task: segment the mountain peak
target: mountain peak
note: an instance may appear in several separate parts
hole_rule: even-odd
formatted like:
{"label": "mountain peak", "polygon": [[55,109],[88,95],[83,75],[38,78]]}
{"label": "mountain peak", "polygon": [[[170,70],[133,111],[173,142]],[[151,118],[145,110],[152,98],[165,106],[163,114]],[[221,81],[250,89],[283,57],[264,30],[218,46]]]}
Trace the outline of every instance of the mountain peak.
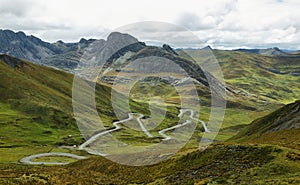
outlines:
{"label": "mountain peak", "polygon": [[16,33],[11,30],[6,29],[4,30],[0,30],[3,32],[7,34],[11,34],[9,35],[14,34]]}
{"label": "mountain peak", "polygon": [[81,38],[79,42],[80,43],[87,43],[89,41],[84,38]]}
{"label": "mountain peak", "polygon": [[25,38],[26,36],[24,32],[20,31],[16,33],[16,34],[22,38]]}
{"label": "mountain peak", "polygon": [[65,43],[61,40],[59,40],[55,43],[62,44],[63,44]]}
{"label": "mountain peak", "polygon": [[129,36],[129,34],[118,32],[111,32],[107,38],[108,40],[116,37],[119,37],[127,35]]}
{"label": "mountain peak", "polygon": [[204,50],[212,50],[211,46],[209,45],[207,45],[207,46],[202,49]]}
{"label": "mountain peak", "polygon": [[273,48],[266,49],[266,50],[261,52],[262,54],[272,56],[276,56],[285,55],[286,53],[281,50],[277,47],[273,47]]}
{"label": "mountain peak", "polygon": [[107,42],[113,42],[124,41],[130,43],[135,43],[139,41],[134,37],[126,33],[115,32],[111,32],[107,38]]}
{"label": "mountain peak", "polygon": [[278,48],[279,47],[272,47],[274,48],[260,49],[238,49],[233,51],[237,51],[242,52],[253,54],[259,54],[269,56],[283,56],[287,54],[288,53],[286,53]]}
{"label": "mountain peak", "polygon": [[177,55],[178,55],[173,49],[172,47],[166,44],[163,44],[162,48],[163,46],[163,50],[164,49],[170,53]]}

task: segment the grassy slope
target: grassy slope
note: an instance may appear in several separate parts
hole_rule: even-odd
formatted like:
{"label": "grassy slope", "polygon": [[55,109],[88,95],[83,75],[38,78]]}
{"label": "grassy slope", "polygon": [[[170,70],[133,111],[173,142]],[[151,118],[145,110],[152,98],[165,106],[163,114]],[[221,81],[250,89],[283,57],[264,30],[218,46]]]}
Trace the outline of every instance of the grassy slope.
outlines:
{"label": "grassy slope", "polygon": [[[298,55],[272,57],[245,53],[234,51],[212,50],[221,67],[227,85],[234,87],[235,90],[241,90],[243,93],[233,97],[228,97],[227,108],[221,132],[218,136],[218,139],[227,139],[236,134],[247,124],[251,123],[252,121],[268,114],[286,104],[293,102],[299,98],[300,92],[299,86],[300,76],[294,76],[290,74],[277,74],[267,69],[276,69],[282,72],[300,72],[300,56]],[[188,50],[187,53],[179,51],[181,56],[189,58],[188,53],[191,53],[195,60],[201,63],[206,55],[196,50]],[[249,107],[255,107],[256,110],[247,109],[246,107],[240,107],[239,103]]]}
{"label": "grassy slope", "polygon": [[[226,114],[219,135],[217,136],[217,140],[226,140],[238,133],[246,125],[257,119],[270,113],[280,107],[284,104],[292,102],[299,98],[300,90],[297,86],[300,81],[300,77],[289,74],[276,74],[267,70],[257,66],[257,64],[269,69],[275,68],[281,71],[298,71],[299,69],[300,57],[270,57],[259,55],[249,54],[241,52],[232,51],[212,50],[221,67],[224,77],[225,82],[236,91],[244,92],[234,96],[228,97]],[[179,52],[181,56],[189,58],[188,53],[190,53],[196,61],[201,62],[206,55],[196,50],[189,50],[187,53],[180,51]],[[209,113],[209,111],[203,111],[204,115]],[[200,56],[202,58],[196,58]]]}
{"label": "grassy slope", "polygon": [[[0,60],[0,78],[1,82],[0,91],[0,106],[1,128],[0,133],[1,143],[0,147],[1,158],[1,162],[14,162],[26,155],[36,152],[43,151],[50,151],[56,142],[62,142],[65,137],[69,135],[75,136],[71,142],[76,143],[81,142],[81,136],[80,136],[71,112],[71,93],[70,89],[72,81],[72,76],[68,74],[48,68],[38,66],[25,62],[21,61],[23,68],[13,68]],[[18,59],[10,58],[13,61]]]}
{"label": "grassy slope", "polygon": [[231,139],[235,141],[241,141],[255,143],[262,143],[278,145],[296,149],[300,150],[300,140],[299,136],[300,132],[300,129],[293,126],[288,125],[288,123],[294,123],[299,125],[299,110],[300,102],[299,100],[295,102],[282,107],[274,112],[263,117],[255,120],[253,122]]}
{"label": "grassy slope", "polygon": [[[0,122],[1,126],[0,135],[0,162],[15,162],[27,155],[55,150],[57,145],[70,145],[79,144],[83,142],[82,136],[80,134],[73,115],[72,108],[72,91],[73,75],[45,67],[38,66],[12,57],[7,58],[14,64],[19,64],[16,68],[10,66],[6,63],[0,60]],[[96,89],[96,97],[98,111],[106,126],[111,126],[112,121],[116,119],[112,112],[112,108],[110,104],[110,88],[99,84]],[[147,116],[148,112],[147,109],[144,109],[145,105],[131,102],[131,108],[135,111],[143,113]]]}
{"label": "grassy slope", "polygon": [[277,74],[261,68],[256,65],[258,64],[269,69],[276,68],[285,71],[295,71],[300,70],[300,57],[288,58],[290,57],[270,57],[258,55],[253,55],[240,52],[214,50],[214,54],[219,61],[221,65],[227,83],[244,90],[248,92],[256,95],[260,98],[265,99],[272,102],[282,103],[286,104],[294,101],[298,99],[300,93],[300,89],[298,88],[298,84],[300,81],[300,76],[293,76],[290,74]]}
{"label": "grassy slope", "polygon": [[[274,107],[268,107],[268,102],[273,105],[279,103],[288,104],[298,99],[300,92],[298,85],[300,81],[300,76],[294,76],[290,74],[277,74],[265,69],[276,69],[282,72],[296,72],[300,71],[300,56],[298,55],[282,57],[271,57],[240,52],[235,51],[213,50],[213,52],[221,67],[226,83],[258,97],[254,99],[255,102],[250,103],[260,110],[274,110]],[[189,50],[188,53],[196,52],[193,55],[197,56],[197,50]],[[186,53],[181,51],[179,52],[183,57],[188,57]],[[247,99],[240,98],[240,100],[248,104]],[[194,57],[195,60],[201,61],[203,58]],[[263,66],[261,68],[257,65]],[[258,107],[259,105],[265,107]]]}

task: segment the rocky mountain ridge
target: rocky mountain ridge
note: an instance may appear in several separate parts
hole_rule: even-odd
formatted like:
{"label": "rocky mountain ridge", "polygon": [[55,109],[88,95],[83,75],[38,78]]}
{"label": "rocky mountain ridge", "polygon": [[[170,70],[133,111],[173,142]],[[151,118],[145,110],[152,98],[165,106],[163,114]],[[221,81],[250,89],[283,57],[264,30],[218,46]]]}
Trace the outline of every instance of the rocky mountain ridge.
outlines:
{"label": "rocky mountain ridge", "polygon": [[275,48],[259,49],[238,49],[233,51],[236,51],[243,52],[251,54],[258,54],[268,56],[284,56],[289,54],[281,50],[277,47],[273,47]]}

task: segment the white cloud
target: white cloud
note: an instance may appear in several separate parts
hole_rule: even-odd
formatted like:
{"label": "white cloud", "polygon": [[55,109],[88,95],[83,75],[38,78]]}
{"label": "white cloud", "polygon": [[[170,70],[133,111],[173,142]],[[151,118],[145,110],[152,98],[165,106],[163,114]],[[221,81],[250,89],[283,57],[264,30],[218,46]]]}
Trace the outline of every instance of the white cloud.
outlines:
{"label": "white cloud", "polygon": [[[299,31],[300,29],[300,1],[296,0],[227,0],[221,1],[217,0],[203,1],[196,0],[178,1],[170,1],[154,0],[150,1],[130,0],[121,1],[113,0],[87,0],[83,1],[65,0],[0,0],[0,25],[2,29],[12,29],[16,31],[22,30],[29,34],[34,34],[48,41],[55,41],[61,39],[67,41],[76,41],[83,37],[103,37],[103,33],[114,29],[124,25],[140,21],[159,21],[173,23],[188,28],[198,35],[201,41],[216,47],[226,47],[230,48],[235,47],[272,47],[276,46],[296,49],[300,49]],[[178,41],[177,35],[183,34],[174,32],[168,34],[175,34],[169,38],[174,38],[174,41]],[[186,41],[182,40],[181,45],[189,45],[193,44],[191,40]],[[160,36],[165,37],[167,33],[166,32]]]}

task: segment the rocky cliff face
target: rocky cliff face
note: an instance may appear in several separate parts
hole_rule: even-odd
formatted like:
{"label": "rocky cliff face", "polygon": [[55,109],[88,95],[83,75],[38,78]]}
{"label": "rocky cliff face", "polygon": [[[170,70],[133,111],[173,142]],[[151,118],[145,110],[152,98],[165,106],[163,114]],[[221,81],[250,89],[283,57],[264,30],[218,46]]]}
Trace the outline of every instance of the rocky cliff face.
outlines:
{"label": "rocky cliff face", "polygon": [[33,36],[28,36],[21,32],[15,32],[8,30],[0,30],[0,53],[10,55],[18,58],[27,60],[41,65],[45,65],[71,72],[76,68],[79,61],[81,55],[86,47],[94,41],[93,39],[88,40],[82,39],[77,43],[66,43],[59,41],[55,43],[51,43],[45,42],[38,38]]}
{"label": "rocky cliff face", "polygon": [[0,54],[0,60],[7,64],[11,67],[16,70],[22,70],[23,66],[24,66],[24,62],[22,60],[9,56],[4,54]]}
{"label": "rocky cliff face", "polygon": [[16,33],[12,31],[8,30],[0,30],[0,52],[3,53],[15,56],[16,57],[26,59],[32,61],[36,61],[54,54],[61,53],[62,51],[57,47],[41,40],[33,36],[27,36],[22,32],[18,32]]}
{"label": "rocky cliff face", "polygon": [[46,65],[69,72],[73,73],[76,68],[77,68],[82,56],[87,48],[91,46],[92,43],[94,43],[94,48],[100,49],[102,57],[108,59],[112,62],[114,59],[118,58],[124,54],[129,51],[137,52],[145,46],[145,44],[140,42],[135,38],[128,34],[124,34],[116,32],[111,33],[108,37],[106,41],[102,39],[101,40],[91,39],[88,40],[83,38],[78,42],[74,43],[64,43],[63,41],[59,41],[52,43],[45,42],[38,38],[33,36],[28,36],[21,32],[14,32],[10,30],[0,30],[0,53],[5,54],[30,61],[40,65]]}

